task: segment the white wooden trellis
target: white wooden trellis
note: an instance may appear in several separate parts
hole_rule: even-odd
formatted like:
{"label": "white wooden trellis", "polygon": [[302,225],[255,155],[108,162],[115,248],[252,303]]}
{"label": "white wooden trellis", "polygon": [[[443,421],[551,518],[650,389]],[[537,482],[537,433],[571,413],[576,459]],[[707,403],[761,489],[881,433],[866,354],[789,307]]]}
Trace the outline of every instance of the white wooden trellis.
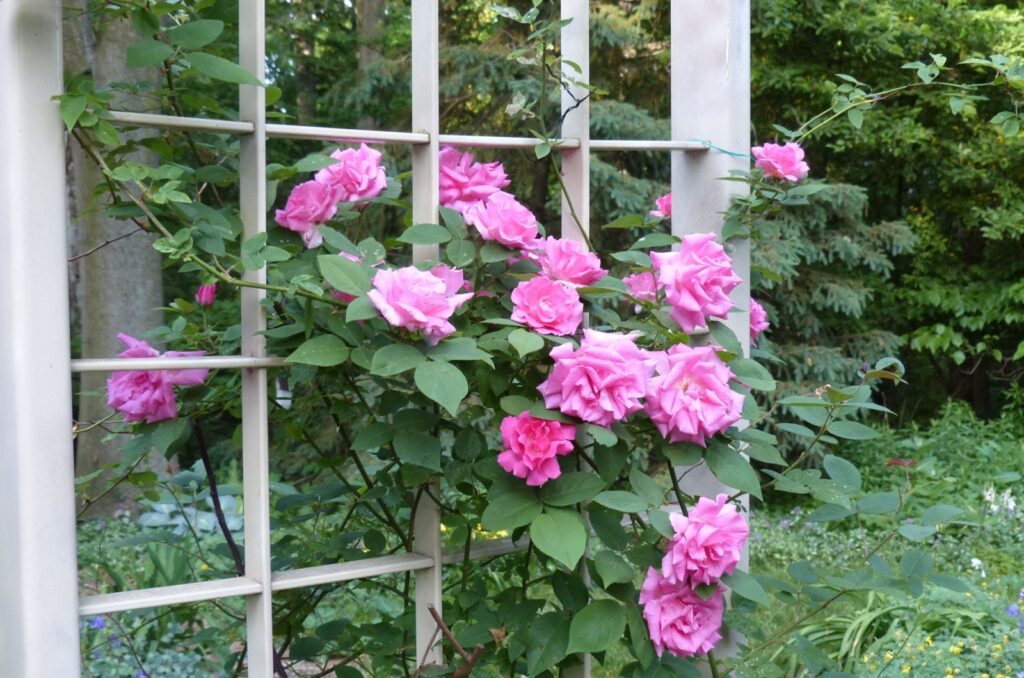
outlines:
{"label": "white wooden trellis", "polygon": [[[246,600],[248,675],[253,678],[273,677],[272,592],[411,571],[416,572],[416,657],[441,662],[441,645],[427,646],[435,629],[426,605],[441,607],[441,565],[461,557],[442,554],[438,507],[431,501],[421,501],[415,518],[415,552],[280,572],[271,572],[266,369],[283,363],[265,353],[260,289],[241,289],[242,355],[176,359],[70,359],[66,250],[65,136],[54,95],[63,91],[60,0],[0,0],[0,234],[0,477],[0,656],[11,678],[73,678],[79,675],[78,617],[241,596]],[[242,370],[245,569],[243,577],[90,596],[78,596],[70,374],[74,372],[188,367]],[[717,180],[748,161],[708,150],[705,140],[727,149],[746,149],[749,136],[749,0],[671,0],[671,140],[591,140],[588,101],[567,115],[559,148],[568,194],[585,229],[589,226],[589,154],[602,151],[666,151],[672,155],[673,234],[721,229],[721,214],[738,184]],[[240,86],[240,121],[214,120],[123,112],[113,115],[117,124],[237,134],[241,141],[240,205],[245,239],[266,230],[266,138],[324,140],[351,139],[411,145],[413,161],[413,216],[415,223],[437,223],[439,145],[486,148],[530,148],[539,142],[531,138],[441,134],[438,101],[438,0],[412,0],[412,132],[390,132],[267,124],[263,88]],[[240,64],[263,80],[265,30],[263,0],[240,0]],[[561,30],[562,55],[582,67],[581,80],[589,80],[589,0],[561,0],[562,17],[575,19]],[[738,308],[748,309],[749,254],[744,242],[732,245],[733,266],[745,282],[732,293]],[[731,315],[728,322],[747,350],[749,320],[745,311]],[[517,549],[505,541],[475,546],[474,558],[489,557]],[[562,234],[582,237],[563,200]],[[717,489],[713,478],[703,477],[689,491],[708,495]],[[414,260],[436,259],[436,246],[414,246]],[[263,271],[245,274],[252,280],[263,281]],[[587,662],[575,675],[590,675]],[[562,110],[576,103],[566,95]]]}

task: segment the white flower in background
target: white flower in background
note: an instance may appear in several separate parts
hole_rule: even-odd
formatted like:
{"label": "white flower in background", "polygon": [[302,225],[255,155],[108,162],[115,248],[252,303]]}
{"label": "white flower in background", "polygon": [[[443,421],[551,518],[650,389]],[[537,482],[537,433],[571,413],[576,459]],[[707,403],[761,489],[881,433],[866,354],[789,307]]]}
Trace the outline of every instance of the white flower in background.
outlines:
{"label": "white flower in background", "polygon": [[977,570],[982,578],[986,578],[986,574],[984,568],[983,562],[977,557],[972,557],[970,562],[973,569]]}
{"label": "white flower in background", "polygon": [[986,487],[983,493],[983,498],[988,504],[990,512],[997,512],[999,509],[999,505],[997,501],[997,495],[994,486],[991,485]]}
{"label": "white flower in background", "polygon": [[1012,494],[1012,490],[1009,488],[1003,492],[1001,496],[1003,507],[1009,514],[1013,514],[1016,509],[1016,501]]}

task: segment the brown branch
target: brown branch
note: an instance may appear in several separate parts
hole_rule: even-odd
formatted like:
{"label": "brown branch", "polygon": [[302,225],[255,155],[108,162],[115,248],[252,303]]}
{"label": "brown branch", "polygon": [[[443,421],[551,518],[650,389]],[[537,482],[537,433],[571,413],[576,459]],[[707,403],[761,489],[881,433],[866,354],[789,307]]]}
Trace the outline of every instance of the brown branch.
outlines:
{"label": "brown branch", "polygon": [[[227,524],[225,515],[222,508],[213,467],[209,457],[208,448],[201,428],[196,420],[192,420],[193,432],[210,487],[210,495],[217,521],[232,555],[237,575],[241,578],[245,576],[244,562],[236,542]],[[274,671],[282,678],[288,678],[280,655],[275,648],[273,654]]]}
{"label": "brown branch", "polygon": [[136,229],[129,232],[105,241],[80,254],[70,257],[67,261],[71,263],[90,255],[101,249],[118,241],[131,236],[140,231],[145,231],[140,225]]}
{"label": "brown branch", "polygon": [[[461,656],[465,663],[451,674],[453,678],[468,678],[483,652],[485,647],[481,644],[476,645],[471,654],[467,652],[458,641],[432,604],[428,604],[427,609],[436,624],[435,637],[438,629],[452,645],[456,652]],[[419,676],[426,665],[422,663],[414,675]]]}

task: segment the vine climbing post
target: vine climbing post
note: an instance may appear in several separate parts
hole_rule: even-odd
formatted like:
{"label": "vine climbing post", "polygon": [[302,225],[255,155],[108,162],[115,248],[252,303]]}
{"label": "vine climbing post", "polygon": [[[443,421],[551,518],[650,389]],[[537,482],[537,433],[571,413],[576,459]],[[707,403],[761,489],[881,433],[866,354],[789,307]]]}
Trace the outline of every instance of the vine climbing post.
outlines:
{"label": "vine climbing post", "polygon": [[[429,134],[429,142],[412,146],[413,183],[412,188],[412,216],[414,224],[439,222],[438,207],[439,202],[438,165],[440,122],[439,93],[439,51],[438,0],[420,0],[412,4],[412,131]],[[426,664],[443,664],[441,644],[433,644],[437,625],[431,610],[442,616],[442,586],[440,508],[431,496],[440,497],[439,485],[436,480],[431,482],[432,491],[421,493],[414,514],[414,550],[433,559],[434,566],[417,571],[415,576],[416,658]],[[439,259],[438,245],[413,245],[413,258],[415,262]]]}
{"label": "vine climbing post", "polygon": [[[677,235],[722,230],[723,214],[738,191],[748,191],[747,183],[720,181],[732,170],[747,170],[751,161],[744,154],[749,145],[750,121],[750,0],[673,0],[671,7],[671,134],[674,141],[699,139],[735,153],[712,150],[701,152],[672,151],[672,234]],[[735,273],[742,281],[730,294],[735,306],[725,322],[739,340],[745,355],[749,353],[750,252],[748,239],[732,239],[727,247]],[[714,477],[706,464],[702,464],[682,478],[682,488],[687,494],[714,497],[719,491],[731,492]],[[720,657],[736,653],[735,634],[729,632],[717,652]],[[747,553],[745,549],[739,568],[747,570]]]}
{"label": "vine climbing post", "polygon": [[0,332],[0,352],[8,361],[0,379],[0,426],[4,432],[0,458],[4,471],[0,479],[0,644],[6,676],[79,676],[74,479],[67,282],[65,163],[64,138],[59,106],[51,97],[63,90],[60,3],[54,1],[8,0],[0,4],[0,91],[4,91],[0,115],[0,221],[5,235],[0,254],[0,315],[5,332]]}

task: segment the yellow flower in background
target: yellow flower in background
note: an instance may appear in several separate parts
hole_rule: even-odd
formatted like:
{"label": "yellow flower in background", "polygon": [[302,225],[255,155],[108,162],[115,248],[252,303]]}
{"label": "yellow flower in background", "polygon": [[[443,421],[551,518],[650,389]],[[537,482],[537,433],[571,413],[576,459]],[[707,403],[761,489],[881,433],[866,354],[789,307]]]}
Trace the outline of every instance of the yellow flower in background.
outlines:
{"label": "yellow flower in background", "polygon": [[958,646],[954,646],[949,649],[949,652],[955,655],[958,655],[962,653],[962,648]]}
{"label": "yellow flower in background", "polygon": [[911,665],[907,664],[905,664],[901,666],[901,673],[905,674],[909,674],[911,670]]}
{"label": "yellow flower in background", "polygon": [[1001,644],[996,644],[992,646],[991,645],[991,650],[996,651],[1000,651],[1004,649],[1003,645]]}
{"label": "yellow flower in background", "polygon": [[883,657],[885,661],[890,662],[894,659],[895,655],[890,651],[886,651]]}
{"label": "yellow flower in background", "polygon": [[930,647],[934,645],[934,641],[932,637],[928,635],[925,639],[925,644]]}

